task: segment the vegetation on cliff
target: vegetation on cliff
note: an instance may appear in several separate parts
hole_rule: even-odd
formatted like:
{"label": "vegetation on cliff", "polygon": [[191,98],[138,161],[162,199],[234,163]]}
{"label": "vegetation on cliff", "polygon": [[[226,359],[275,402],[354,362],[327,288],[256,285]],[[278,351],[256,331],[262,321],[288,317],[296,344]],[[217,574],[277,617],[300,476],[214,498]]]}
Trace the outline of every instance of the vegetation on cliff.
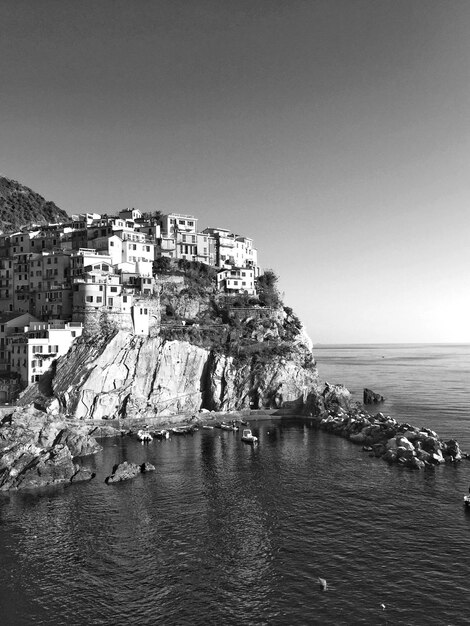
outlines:
{"label": "vegetation on cliff", "polygon": [[229,295],[218,293],[216,289],[216,273],[213,267],[181,260],[174,264],[167,259],[159,267],[157,278],[163,276],[179,277],[178,281],[165,284],[160,293],[162,317],[161,337],[167,340],[182,340],[233,357],[236,363],[243,364],[253,360],[261,365],[270,360],[274,355],[295,360],[300,366],[314,369],[315,364],[312,356],[310,342],[303,329],[302,323],[290,307],[284,306],[277,287],[278,278],[272,270],[268,270],[258,278],[258,295],[239,294]]}
{"label": "vegetation on cliff", "polygon": [[70,219],[66,212],[58,207],[51,201],[47,201],[40,195],[29,188],[14,180],[0,176],[0,231],[7,233],[14,232],[24,227],[28,227],[33,224],[45,224],[54,223],[60,221],[66,221]]}

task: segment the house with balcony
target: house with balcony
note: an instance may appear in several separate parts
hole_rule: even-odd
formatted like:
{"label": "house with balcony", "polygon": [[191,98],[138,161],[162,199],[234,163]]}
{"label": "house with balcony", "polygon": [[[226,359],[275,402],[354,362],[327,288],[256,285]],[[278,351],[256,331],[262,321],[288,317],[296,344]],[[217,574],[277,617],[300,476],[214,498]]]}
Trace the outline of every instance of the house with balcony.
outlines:
{"label": "house with balcony", "polygon": [[253,268],[241,267],[240,268],[233,267],[229,268],[222,268],[217,274],[217,286],[219,291],[222,291],[228,294],[239,294],[254,295],[256,294],[255,281],[255,272]]}
{"label": "house with balcony", "polygon": [[81,336],[83,329],[82,324],[77,322],[66,322],[57,320],[49,323],[33,321],[23,328],[23,332],[18,335],[12,335],[9,340],[12,363],[17,367],[23,382],[30,384],[38,381],[43,374],[49,369],[55,359],[66,354],[75,339]]}

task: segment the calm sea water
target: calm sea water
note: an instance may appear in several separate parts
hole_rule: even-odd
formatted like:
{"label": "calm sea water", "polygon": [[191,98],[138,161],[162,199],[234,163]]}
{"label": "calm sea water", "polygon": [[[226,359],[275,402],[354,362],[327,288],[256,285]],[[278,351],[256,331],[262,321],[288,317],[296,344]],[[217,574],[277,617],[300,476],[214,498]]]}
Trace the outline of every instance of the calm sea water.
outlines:
{"label": "calm sea water", "polygon": [[[256,449],[241,442],[239,433],[204,429],[189,437],[177,437],[143,446],[134,439],[104,440],[104,452],[83,461],[99,472],[93,482],[38,493],[12,494],[0,499],[0,623],[52,625],[72,624],[148,625],[157,624],[359,624],[456,625],[469,623],[470,560],[466,557],[470,540],[470,518],[461,503],[470,481],[470,461],[421,473],[386,465],[345,440],[315,430],[309,421],[291,419],[251,424],[261,443]],[[331,382],[343,382],[360,395],[365,385],[389,398],[382,410],[413,423],[424,423],[446,436],[455,436],[470,448],[470,438],[465,425],[469,409],[470,346],[358,346],[341,348],[324,346],[314,349],[322,376]],[[156,471],[122,484],[107,486],[103,479],[120,460],[154,463]],[[316,581],[319,576],[328,580],[329,589],[322,593]]]}

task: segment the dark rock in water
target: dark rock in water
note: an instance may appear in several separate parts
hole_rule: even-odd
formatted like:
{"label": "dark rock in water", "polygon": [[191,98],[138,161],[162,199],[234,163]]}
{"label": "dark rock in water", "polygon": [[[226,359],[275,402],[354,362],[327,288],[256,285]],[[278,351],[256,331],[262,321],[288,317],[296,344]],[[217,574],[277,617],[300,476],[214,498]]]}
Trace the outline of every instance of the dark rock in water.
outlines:
{"label": "dark rock in water", "polygon": [[347,388],[340,384],[331,384],[325,381],[325,385],[321,395],[323,399],[324,405],[326,410],[331,411],[344,410],[348,411],[351,407],[351,394]]}
{"label": "dark rock in water", "polygon": [[151,471],[155,471],[156,468],[151,463],[147,462],[144,462],[140,467],[142,473],[148,472]]}
{"label": "dark rock in water", "polygon": [[77,468],[73,462],[73,457],[97,452],[101,448],[89,434],[86,426],[67,423],[65,420],[38,410],[31,405],[26,407],[16,407],[8,420],[4,420],[0,426],[0,491],[38,487],[69,482],[77,472]]}
{"label": "dark rock in water", "polygon": [[90,470],[86,468],[75,466],[77,470],[75,474],[71,477],[70,482],[74,483],[79,482],[84,482],[89,481],[94,478],[96,474]]}
{"label": "dark rock in water", "polygon": [[[2,483],[0,489],[37,488],[69,481],[75,472],[75,468],[70,451],[65,445],[56,445],[54,448],[47,451],[42,450],[26,453],[26,459],[18,457],[18,463],[14,463],[5,472],[2,477]],[[30,462],[25,463],[25,460]]]}
{"label": "dark rock in water", "polygon": [[105,479],[105,482],[109,484],[123,481],[131,479],[135,477],[142,472],[141,465],[133,463],[128,463],[126,460],[122,463],[114,466],[112,474]]}
{"label": "dark rock in water", "polygon": [[383,396],[370,390],[371,389],[364,388],[363,393],[363,404],[367,405],[368,404],[376,404],[385,400]]}
{"label": "dark rock in water", "polygon": [[459,444],[456,440],[450,440],[444,443],[444,449],[445,453],[449,456],[451,460],[457,461],[462,459],[462,455]]}
{"label": "dark rock in water", "polygon": [[142,473],[147,473],[156,469],[151,463],[147,462],[143,463],[140,465],[125,461],[122,463],[114,466],[112,474],[105,479],[105,482],[109,484],[123,481],[131,479]]}

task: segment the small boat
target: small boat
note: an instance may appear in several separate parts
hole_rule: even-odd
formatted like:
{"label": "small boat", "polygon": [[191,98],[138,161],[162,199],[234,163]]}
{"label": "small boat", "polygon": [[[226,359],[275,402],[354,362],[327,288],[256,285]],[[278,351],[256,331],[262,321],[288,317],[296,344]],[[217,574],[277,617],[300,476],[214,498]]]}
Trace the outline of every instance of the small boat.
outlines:
{"label": "small boat", "polygon": [[154,434],[156,438],[161,439],[168,439],[170,435],[169,431],[165,429],[161,429],[163,430],[157,431]]}
{"label": "small boat", "polygon": [[464,498],[464,506],[470,508],[470,495],[465,495]]}
{"label": "small boat", "polygon": [[233,430],[231,425],[227,424],[224,422],[223,421],[220,425],[220,428],[223,430]]}
{"label": "small boat", "polygon": [[251,433],[253,432],[249,429],[243,429],[241,438],[243,442],[254,444],[258,443],[258,438]]}
{"label": "small boat", "polygon": [[190,434],[194,433],[192,427],[175,427],[171,429],[171,432],[176,435],[181,435]]}
{"label": "small boat", "polygon": [[207,425],[203,425],[203,429],[214,429],[214,426],[213,425],[209,425],[205,424]]}
{"label": "small boat", "polygon": [[137,431],[137,436],[139,440],[143,443],[148,442],[152,442],[153,438],[150,432],[146,429],[141,429]]}

